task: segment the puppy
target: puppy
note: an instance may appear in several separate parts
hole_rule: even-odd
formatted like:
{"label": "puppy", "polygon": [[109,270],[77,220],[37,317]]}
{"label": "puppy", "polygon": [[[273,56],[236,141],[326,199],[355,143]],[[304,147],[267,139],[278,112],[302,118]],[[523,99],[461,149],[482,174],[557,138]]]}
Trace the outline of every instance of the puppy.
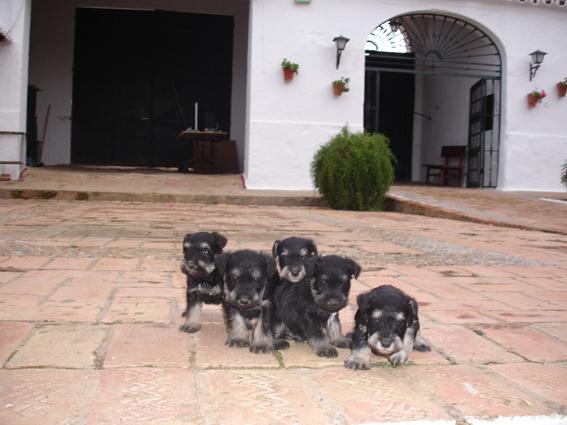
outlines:
{"label": "puppy", "polygon": [[220,304],[222,300],[222,282],[221,277],[215,267],[214,256],[222,252],[228,240],[217,232],[199,232],[191,234],[186,234],[183,241],[183,259],[181,265],[181,271],[187,275],[186,304],[186,309],[182,315],[186,318],[185,323],[178,328],[184,332],[192,333],[196,332],[201,328],[200,321],[200,316],[202,308],[202,303],[213,304]]}
{"label": "puppy", "polygon": [[[248,250],[241,250],[230,253],[225,253],[215,256],[216,267],[223,279],[224,289],[222,305],[228,337],[226,342],[227,346],[245,347],[250,345],[253,320],[258,319],[263,311],[268,309],[270,304],[269,299],[272,295],[273,289],[277,282],[277,273],[274,260],[270,256]],[[266,312],[263,319],[258,320],[257,326],[266,330],[257,334],[256,338],[252,341],[253,345],[271,345],[269,330],[272,326],[269,322],[270,314]],[[264,334],[268,340],[263,339]]]}
{"label": "puppy", "polygon": [[272,327],[275,339],[274,346],[278,348],[284,348],[289,345],[285,340],[286,336],[299,341],[306,341],[319,357],[336,357],[338,353],[335,347],[344,348],[350,348],[351,340],[343,335],[338,315],[339,311],[347,305],[349,292],[352,278],[358,278],[362,268],[355,261],[349,258],[332,255],[312,257],[306,260],[305,265],[306,274],[302,280],[296,283],[283,281],[276,288],[274,292],[273,315]]}
{"label": "puppy", "polygon": [[306,258],[317,256],[317,247],[312,240],[298,237],[290,237],[283,240],[276,240],[272,249],[272,254],[280,269],[280,278],[289,282],[296,283],[302,280],[305,276],[306,272],[304,263]]}
{"label": "puppy", "polygon": [[361,294],[357,298],[358,309],[355,315],[355,326],[353,334],[353,342],[352,353],[345,363],[345,367],[352,369],[370,369],[370,353],[386,356],[391,364],[395,366],[405,363],[414,347],[417,351],[430,351],[430,346],[418,334],[420,328],[417,302],[398,288],[390,285],[383,285]]}

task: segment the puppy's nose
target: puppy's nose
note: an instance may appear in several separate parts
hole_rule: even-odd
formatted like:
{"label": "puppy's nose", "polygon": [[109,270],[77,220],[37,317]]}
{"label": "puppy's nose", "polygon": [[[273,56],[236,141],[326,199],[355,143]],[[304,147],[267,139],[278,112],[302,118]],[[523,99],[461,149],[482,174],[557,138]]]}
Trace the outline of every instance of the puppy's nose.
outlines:
{"label": "puppy's nose", "polygon": [[338,300],[334,299],[327,301],[327,303],[326,304],[329,309],[335,309],[339,308],[340,304]]}
{"label": "puppy's nose", "polygon": [[382,347],[387,348],[392,344],[392,338],[380,338],[380,342],[382,346]]}
{"label": "puppy's nose", "polygon": [[241,297],[238,301],[239,305],[244,306],[245,306],[249,305],[251,301],[249,297]]}
{"label": "puppy's nose", "polygon": [[290,271],[293,276],[295,277],[299,275],[301,271],[301,267],[292,267]]}

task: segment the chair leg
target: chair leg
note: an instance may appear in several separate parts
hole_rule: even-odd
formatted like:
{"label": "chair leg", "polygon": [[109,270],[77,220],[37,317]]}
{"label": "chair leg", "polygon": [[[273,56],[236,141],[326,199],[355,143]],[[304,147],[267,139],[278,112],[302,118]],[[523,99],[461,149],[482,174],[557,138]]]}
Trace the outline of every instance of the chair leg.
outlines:
{"label": "chair leg", "polygon": [[450,176],[446,169],[442,169],[440,172],[440,185],[445,186],[447,186],[449,183],[449,178]]}

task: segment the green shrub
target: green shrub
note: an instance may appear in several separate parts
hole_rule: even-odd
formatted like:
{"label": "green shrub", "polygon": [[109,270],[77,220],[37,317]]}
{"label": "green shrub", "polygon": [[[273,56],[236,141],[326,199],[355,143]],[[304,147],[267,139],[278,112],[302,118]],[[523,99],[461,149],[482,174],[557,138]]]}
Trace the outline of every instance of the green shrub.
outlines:
{"label": "green shrub", "polygon": [[393,180],[393,164],[394,158],[389,146],[389,141],[383,134],[351,133],[345,128],[329,142],[321,147],[315,155],[312,164],[312,175],[315,186],[323,197],[333,209],[360,210],[383,210],[385,195]]}

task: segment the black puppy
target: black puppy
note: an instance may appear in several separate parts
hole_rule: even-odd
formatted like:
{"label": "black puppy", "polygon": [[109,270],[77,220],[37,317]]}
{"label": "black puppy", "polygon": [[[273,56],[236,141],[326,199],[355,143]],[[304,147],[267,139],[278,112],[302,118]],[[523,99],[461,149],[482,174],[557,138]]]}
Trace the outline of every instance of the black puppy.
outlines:
{"label": "black puppy", "polygon": [[227,238],[216,232],[199,232],[191,234],[186,234],[183,241],[183,260],[181,264],[181,271],[187,275],[186,308],[182,316],[186,317],[185,323],[179,327],[181,331],[192,333],[196,332],[201,328],[200,318],[202,303],[213,304],[220,304],[222,300],[222,279],[215,266],[214,258],[216,254],[220,254],[227,242]]}
{"label": "black puppy", "polygon": [[405,363],[409,355],[414,348],[419,351],[430,351],[430,346],[418,335],[420,327],[417,302],[398,288],[390,285],[383,285],[361,294],[357,298],[358,309],[355,315],[355,326],[353,334],[353,341],[352,354],[345,362],[345,367],[352,369],[370,369],[370,352],[387,357],[390,363],[395,366]]}
{"label": "black puppy", "polygon": [[270,256],[248,250],[241,250],[236,252],[220,254],[215,257],[215,264],[224,281],[223,309],[228,337],[226,343],[227,345],[241,347],[249,346],[251,342],[252,320],[258,319],[256,326],[265,329],[264,333],[258,331],[252,341],[252,346],[270,344],[270,340],[265,342],[264,335],[269,339],[271,335],[269,331],[272,327],[269,321],[270,315],[267,311],[260,320],[259,318],[261,313],[268,309],[274,286],[277,284],[277,273],[275,263]]}
{"label": "black puppy", "polygon": [[279,265],[280,271],[280,278],[290,282],[296,283],[302,280],[305,276],[306,272],[304,263],[306,258],[317,256],[317,248],[313,240],[299,237],[290,237],[283,240],[279,240],[275,241],[272,250],[273,257]]}
{"label": "black puppy", "polygon": [[274,290],[273,317],[272,327],[274,334],[276,348],[285,348],[288,344],[283,342],[286,336],[301,341],[306,341],[318,356],[325,357],[336,357],[338,353],[335,347],[346,348],[351,347],[351,340],[343,335],[338,315],[339,311],[347,305],[349,292],[352,278],[358,278],[361,268],[355,261],[349,258],[332,255],[314,257],[305,261],[306,276],[300,282],[294,283],[284,281]]}

